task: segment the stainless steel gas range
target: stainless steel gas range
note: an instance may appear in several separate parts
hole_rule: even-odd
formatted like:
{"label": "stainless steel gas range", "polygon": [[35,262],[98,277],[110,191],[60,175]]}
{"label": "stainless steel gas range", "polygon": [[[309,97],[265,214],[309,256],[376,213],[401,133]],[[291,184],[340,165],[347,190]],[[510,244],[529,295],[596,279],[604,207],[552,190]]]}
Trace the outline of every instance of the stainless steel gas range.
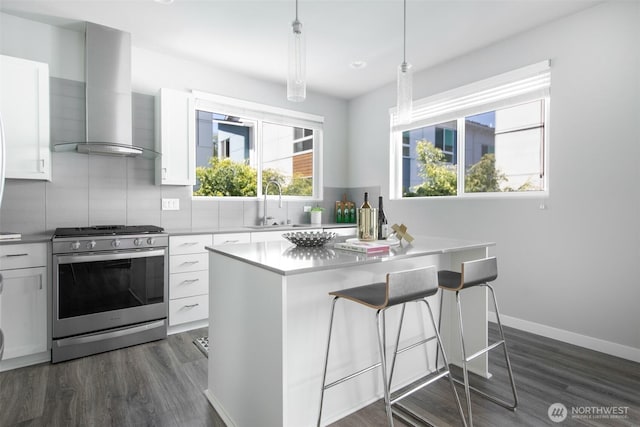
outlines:
{"label": "stainless steel gas range", "polygon": [[52,359],[53,363],[164,338],[167,336],[168,291],[168,236],[162,228],[154,226],[130,226],[110,225],[90,227],[56,229],[53,238],[53,294]]}

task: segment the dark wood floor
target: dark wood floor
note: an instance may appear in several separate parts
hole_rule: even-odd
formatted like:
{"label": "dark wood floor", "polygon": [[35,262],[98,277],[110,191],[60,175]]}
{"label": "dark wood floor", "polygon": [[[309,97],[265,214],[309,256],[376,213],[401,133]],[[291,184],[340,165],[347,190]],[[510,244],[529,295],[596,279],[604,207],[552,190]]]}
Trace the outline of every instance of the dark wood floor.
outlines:
{"label": "dark wood floor", "polygon": [[[517,410],[513,412],[486,400],[472,392],[472,407],[474,426],[482,427],[545,426],[640,426],[640,364],[506,327],[505,333],[516,384],[519,402]],[[461,425],[448,381],[441,380],[409,397],[407,406],[441,427]],[[470,378],[472,385],[508,400],[510,396],[510,388],[502,348],[490,351],[490,371],[494,376],[488,381],[475,376]],[[332,425],[336,427],[386,426],[383,403],[380,401]],[[584,418],[572,417],[571,412],[574,407],[579,411],[595,410],[590,408],[626,407],[627,417],[622,419]],[[549,406],[554,403],[562,403],[570,413],[562,423],[552,422],[548,416]],[[490,323],[490,342],[497,340],[497,325]],[[464,400],[464,389],[461,385],[457,389],[461,400]],[[404,426],[399,420],[395,425]]]}
{"label": "dark wood floor", "polygon": [[[45,364],[0,373],[0,427],[19,426],[224,426],[203,395],[207,380],[207,360],[191,341],[196,337],[206,334],[206,329],[171,335],[168,339],[53,365]],[[631,362],[508,328],[507,339],[517,383],[520,405],[514,413],[472,394],[475,426],[640,426],[640,364]],[[409,405],[440,426],[459,425],[447,383],[442,380],[410,397]],[[546,414],[550,404],[563,403],[568,409],[594,407],[598,408],[619,407],[628,408],[626,419],[573,418],[569,416],[563,423],[552,423]],[[378,402],[334,424],[339,427],[385,426],[386,420],[382,403]],[[493,350],[490,359],[490,370],[494,375],[489,384],[490,389],[506,396],[507,387],[504,361],[499,350]],[[486,381],[474,377],[478,386],[487,386]],[[495,327],[491,327],[491,338],[495,339]],[[406,425],[397,419],[396,425]]]}
{"label": "dark wood floor", "polygon": [[225,426],[205,398],[203,391],[207,385],[207,359],[191,341],[198,336],[206,335],[206,329],[168,336],[168,339],[56,364],[44,364],[0,373],[0,427],[17,426],[44,426],[48,427],[95,426],[161,426],[174,427],[197,426]]}

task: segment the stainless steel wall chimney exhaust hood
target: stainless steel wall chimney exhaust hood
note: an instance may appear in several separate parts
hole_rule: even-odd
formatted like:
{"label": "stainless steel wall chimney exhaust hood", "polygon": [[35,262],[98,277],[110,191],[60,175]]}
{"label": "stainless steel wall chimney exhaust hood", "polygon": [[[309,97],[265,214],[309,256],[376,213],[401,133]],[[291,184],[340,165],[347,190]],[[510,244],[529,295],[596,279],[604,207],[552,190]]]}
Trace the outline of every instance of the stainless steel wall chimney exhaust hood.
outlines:
{"label": "stainless steel wall chimney exhaust hood", "polygon": [[85,64],[86,88],[86,141],[58,144],[54,146],[54,151],[70,151],[75,150],[80,153],[131,157],[140,156],[152,158],[160,155],[155,151],[134,146],[132,140],[132,105],[131,82],[131,37],[129,33],[92,23],[86,22]]}

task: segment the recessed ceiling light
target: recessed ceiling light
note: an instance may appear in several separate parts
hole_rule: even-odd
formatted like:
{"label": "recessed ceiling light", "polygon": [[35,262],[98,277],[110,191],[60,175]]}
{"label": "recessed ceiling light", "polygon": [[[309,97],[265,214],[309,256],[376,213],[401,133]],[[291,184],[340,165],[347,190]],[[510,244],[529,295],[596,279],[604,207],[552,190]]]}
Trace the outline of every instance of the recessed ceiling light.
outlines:
{"label": "recessed ceiling light", "polygon": [[349,65],[350,68],[355,69],[361,69],[366,67],[367,65],[368,64],[364,61],[360,60],[358,60],[351,62]]}
{"label": "recessed ceiling light", "polygon": [[173,0],[153,0],[156,2],[162,4],[168,5],[173,3],[175,1]]}

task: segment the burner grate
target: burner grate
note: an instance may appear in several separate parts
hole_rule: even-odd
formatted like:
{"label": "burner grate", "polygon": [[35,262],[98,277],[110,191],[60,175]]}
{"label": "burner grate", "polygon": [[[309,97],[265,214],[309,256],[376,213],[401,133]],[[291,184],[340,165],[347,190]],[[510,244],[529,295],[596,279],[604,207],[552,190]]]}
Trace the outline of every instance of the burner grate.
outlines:
{"label": "burner grate", "polygon": [[165,230],[161,227],[150,225],[135,225],[131,226],[119,225],[100,225],[96,226],[61,228],[57,228],[54,233],[54,237],[72,237],[95,236],[121,235],[132,234],[162,233]]}

